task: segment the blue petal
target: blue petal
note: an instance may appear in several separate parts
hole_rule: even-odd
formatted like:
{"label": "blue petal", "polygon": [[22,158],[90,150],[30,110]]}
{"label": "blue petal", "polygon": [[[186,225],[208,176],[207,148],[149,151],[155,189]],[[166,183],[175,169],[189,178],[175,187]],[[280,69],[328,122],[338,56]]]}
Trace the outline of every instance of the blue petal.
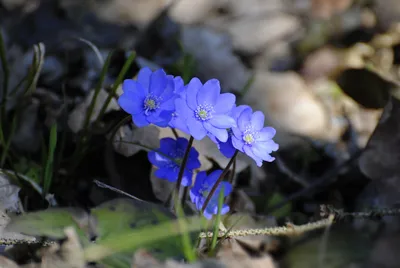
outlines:
{"label": "blue petal", "polygon": [[154,174],[157,177],[161,179],[166,179],[167,174],[169,171],[168,169],[164,168],[159,168],[161,169],[157,169]]}
{"label": "blue petal", "polygon": [[255,155],[260,158],[264,160],[264,161],[271,162],[275,160],[275,158],[269,155],[268,151],[264,150],[265,149],[256,145],[254,146],[252,146],[251,150],[253,151],[254,155]]}
{"label": "blue petal", "polygon": [[196,178],[195,183],[191,191],[193,191],[193,194],[198,195],[200,194],[200,190],[203,184],[207,178],[207,173],[204,171],[200,171],[202,172],[198,172]]}
{"label": "blue petal", "polygon": [[234,127],[232,128],[231,129],[231,130],[234,136],[239,139],[242,139],[243,135],[243,132],[239,130],[241,129]]}
{"label": "blue petal", "polygon": [[224,192],[224,197],[228,196],[232,191],[232,186],[229,182],[225,181],[223,181],[219,186],[219,187],[222,191],[223,188]]}
{"label": "blue petal", "polygon": [[176,144],[177,149],[182,149],[180,150],[185,151],[188,144],[188,140],[186,138],[180,137],[179,137],[176,142],[177,146]]}
{"label": "blue petal", "polygon": [[132,119],[134,123],[137,127],[143,127],[149,125],[150,123],[148,122],[144,113],[138,113],[140,114],[136,114],[132,116]]}
{"label": "blue petal", "polygon": [[211,173],[210,173],[206,179],[207,182],[210,186],[211,189],[212,187],[217,181],[220,176],[223,172],[222,170],[216,170]]}
{"label": "blue petal", "polygon": [[187,86],[186,93],[186,97],[187,105],[188,105],[190,109],[194,110],[196,109],[198,105],[197,100],[197,95],[199,91],[202,87],[203,86],[201,82],[198,78],[192,78],[188,85]]}
{"label": "blue petal", "polygon": [[141,113],[143,112],[143,108],[144,98],[139,97],[134,94],[130,91],[126,91],[119,97],[118,102],[119,106],[126,112],[133,115],[136,114]]}
{"label": "blue petal", "polygon": [[213,125],[214,127],[226,129],[229,128],[236,127],[236,121],[231,117],[227,115],[219,114],[221,115],[214,115],[209,121],[209,123]]}
{"label": "blue petal", "polygon": [[189,135],[190,135],[189,130],[186,124],[183,120],[180,115],[176,115],[175,117],[174,115],[169,123],[169,126],[173,128],[175,128]]}
{"label": "blue petal", "polygon": [[153,124],[163,128],[168,126],[168,124],[170,121],[172,117],[172,111],[160,111],[152,113],[151,114],[147,116],[147,121]]}
{"label": "blue petal", "polygon": [[251,107],[247,105],[242,105],[238,106],[232,109],[231,115],[236,121],[240,115],[243,111],[247,109],[251,111],[250,112],[252,111]]}
{"label": "blue petal", "polygon": [[233,145],[232,142],[232,138],[228,138],[227,142],[221,142],[219,143],[220,147],[219,149],[222,154],[226,157],[229,158],[233,157],[234,153],[235,153],[236,149]]}
{"label": "blue petal", "polygon": [[227,130],[224,128],[217,128],[210,124],[211,123],[206,122],[203,124],[205,129],[210,133],[216,137],[216,138],[222,142],[226,142],[229,136]]}
{"label": "blue petal", "polygon": [[244,144],[243,140],[239,139],[235,137],[232,137],[232,145],[238,150],[242,152],[244,152],[243,146],[244,148]]}
{"label": "blue petal", "polygon": [[136,97],[142,98],[146,98],[144,97],[147,96],[147,89],[144,88],[141,84],[136,81],[132,79],[127,79],[125,80],[124,80],[122,85],[122,89],[124,93],[129,92],[133,93]]}
{"label": "blue petal", "polygon": [[197,93],[197,102],[199,105],[202,104],[208,104],[214,106],[217,102],[218,98],[220,94],[220,84],[218,80],[216,79],[212,79],[207,81],[204,85]]}
{"label": "blue petal", "polygon": [[174,78],[174,93],[180,95],[184,91],[185,87],[184,88],[184,83],[183,79],[179,76],[175,77]]}
{"label": "blue petal", "polygon": [[189,159],[189,160],[187,164],[187,169],[189,170],[193,170],[199,168],[201,165],[200,161],[196,158],[193,158]]}
{"label": "blue petal", "polygon": [[195,138],[193,139],[199,140],[203,139],[206,136],[207,132],[206,130],[200,122],[193,118],[188,118],[187,120],[187,124],[190,134]]}
{"label": "blue petal", "polygon": [[225,93],[220,95],[219,95],[218,99],[214,108],[216,113],[221,113],[225,114],[228,113],[234,109],[234,107],[236,99],[235,95],[230,93]]}
{"label": "blue petal", "polygon": [[168,137],[165,138],[162,138],[160,141],[160,151],[166,154],[172,153],[176,148],[177,141],[172,138]]}
{"label": "blue petal", "polygon": [[209,213],[206,209],[203,213],[204,217],[208,219],[209,220],[211,220],[213,215],[214,214]]}
{"label": "blue petal", "polygon": [[198,195],[193,192],[192,189],[191,189],[189,193],[190,198],[192,202],[192,203],[196,203],[197,199],[198,199]]}
{"label": "blue petal", "polygon": [[167,78],[167,82],[164,89],[163,90],[162,94],[159,96],[164,100],[162,101],[168,100],[177,95],[174,92],[174,82],[172,78]]}
{"label": "blue petal", "polygon": [[262,159],[254,154],[252,150],[249,146],[244,146],[243,148],[246,155],[247,155],[252,158],[256,162],[257,166],[261,167],[262,165]]}
{"label": "blue petal", "polygon": [[268,141],[272,139],[275,135],[276,134],[276,130],[274,128],[270,127],[265,127],[259,131],[257,141]]}
{"label": "blue petal", "polygon": [[169,169],[167,173],[166,174],[166,179],[171,182],[176,182],[178,178],[178,175],[179,171],[175,169]]}
{"label": "blue petal", "polygon": [[153,73],[152,74],[150,80],[149,92],[155,95],[156,96],[160,96],[163,92],[167,85],[168,79],[167,81],[166,73],[161,68]]}
{"label": "blue petal", "polygon": [[181,185],[186,187],[187,186],[191,186],[192,182],[192,173],[188,171],[185,171],[184,175],[182,179]]}
{"label": "blue petal", "polygon": [[147,67],[143,67],[139,72],[137,76],[137,81],[142,85],[145,90],[146,95],[148,94],[148,90],[150,86],[150,78],[152,73],[153,73],[151,69]]}
{"label": "blue petal", "polygon": [[163,102],[162,102],[159,108],[159,109],[164,110],[172,111],[175,110],[175,98],[171,98],[167,100]]}
{"label": "blue petal", "polygon": [[186,102],[181,98],[177,98],[175,101],[175,106],[176,112],[182,119],[186,119],[189,116],[193,116],[193,111],[189,109],[189,108]]}
{"label": "blue petal", "polygon": [[255,130],[259,131],[260,130],[264,127],[265,116],[264,115],[261,111],[257,111],[253,113],[251,119],[251,124]]}
{"label": "blue petal", "polygon": [[154,151],[152,151],[148,153],[148,159],[151,164],[155,166],[160,167],[164,166],[165,164],[169,162],[167,159],[156,152]]}
{"label": "blue petal", "polygon": [[240,115],[237,121],[237,123],[239,128],[242,132],[246,130],[246,129],[251,123],[252,110],[250,109],[245,109]]}

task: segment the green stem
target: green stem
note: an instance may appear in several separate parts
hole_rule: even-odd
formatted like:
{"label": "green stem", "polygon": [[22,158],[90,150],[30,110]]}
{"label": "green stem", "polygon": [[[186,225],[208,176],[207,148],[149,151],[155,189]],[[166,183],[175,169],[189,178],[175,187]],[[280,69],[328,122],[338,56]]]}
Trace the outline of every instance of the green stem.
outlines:
{"label": "green stem", "polygon": [[229,170],[231,166],[234,162],[237,155],[239,151],[237,150],[236,150],[233,156],[230,160],[229,162],[216,182],[213,186],[204,203],[202,207],[201,212],[203,213],[204,211],[207,207],[218,186],[222,181],[226,175]]}

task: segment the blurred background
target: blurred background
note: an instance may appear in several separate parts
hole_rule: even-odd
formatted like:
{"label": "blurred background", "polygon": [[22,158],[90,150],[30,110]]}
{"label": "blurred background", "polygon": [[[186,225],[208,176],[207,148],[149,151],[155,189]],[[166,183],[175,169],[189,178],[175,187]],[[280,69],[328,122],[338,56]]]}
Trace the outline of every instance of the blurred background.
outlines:
{"label": "blurred background", "polygon": [[[40,163],[43,146],[49,138],[49,129],[56,122],[64,144],[56,162],[54,184],[51,189],[60,204],[91,206],[107,199],[114,194],[100,190],[91,181],[99,179],[140,198],[156,202],[165,201],[169,186],[152,178],[152,166],[147,162],[146,153],[131,145],[103,146],[108,139],[105,129],[125,116],[113,98],[99,127],[91,130],[95,132],[90,153],[72,169],[67,161],[83,127],[84,115],[89,105],[106,56],[115,49],[98,101],[103,104],[122,67],[133,50],[137,55],[124,78],[133,78],[141,67],[164,68],[171,74],[183,76],[187,80],[196,75],[203,81],[213,78],[220,80],[223,91],[235,93],[239,104],[247,104],[266,113],[267,124],[277,128],[276,142],[280,145],[274,164],[265,163],[261,170],[244,157],[237,160],[236,176],[237,187],[231,201],[232,211],[247,215],[268,217],[255,226],[275,225],[289,221],[302,224],[319,217],[319,204],[328,204],[351,212],[374,208],[398,207],[400,194],[400,105],[398,100],[400,75],[400,1],[394,0],[51,0],[0,0],[0,24],[3,41],[2,52],[8,63],[7,88],[16,88],[6,106],[7,115],[0,124],[7,134],[13,129],[11,144],[13,155],[2,160],[2,166],[34,177],[41,173]],[[400,245],[399,220],[395,217],[384,217],[379,220],[353,220],[330,236],[325,262],[318,262],[319,238],[312,237],[294,242],[260,239],[254,250],[272,254],[275,259],[262,267],[400,267],[398,249]],[[122,127],[117,135],[120,139],[143,142],[157,148],[159,139],[172,134],[153,127],[143,130]],[[202,157],[202,169],[226,165],[227,161],[208,143],[197,144]],[[42,59],[35,91],[26,98],[26,92],[17,89],[31,69],[34,57]],[[41,207],[32,191],[22,189],[20,195],[29,209]],[[3,64],[0,81],[5,81]],[[12,121],[17,110],[18,121]]]}

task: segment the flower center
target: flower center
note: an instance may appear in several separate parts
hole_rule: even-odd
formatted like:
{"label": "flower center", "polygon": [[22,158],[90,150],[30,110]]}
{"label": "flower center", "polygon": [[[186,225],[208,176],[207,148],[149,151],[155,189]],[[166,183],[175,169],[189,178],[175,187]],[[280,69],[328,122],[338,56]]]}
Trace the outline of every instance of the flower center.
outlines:
{"label": "flower center", "polygon": [[214,110],[212,106],[208,104],[201,104],[203,105],[198,105],[195,111],[195,115],[196,119],[203,121],[206,121],[212,118],[212,114],[214,113]]}
{"label": "flower center", "polygon": [[244,132],[243,138],[244,142],[248,145],[252,145],[256,140],[257,136],[257,132],[255,131],[250,127],[248,127]]}
{"label": "flower center", "polygon": [[151,112],[152,112],[158,108],[161,98],[152,95],[148,95],[145,99],[144,102],[144,106],[145,114],[147,115]]}

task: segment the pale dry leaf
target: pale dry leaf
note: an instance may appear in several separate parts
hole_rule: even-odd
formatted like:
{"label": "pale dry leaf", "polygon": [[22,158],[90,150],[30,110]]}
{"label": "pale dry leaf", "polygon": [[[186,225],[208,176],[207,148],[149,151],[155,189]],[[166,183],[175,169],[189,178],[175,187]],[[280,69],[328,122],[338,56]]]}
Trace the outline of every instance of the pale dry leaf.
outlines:
{"label": "pale dry leaf", "polygon": [[219,261],[227,267],[242,268],[272,268],[276,267],[276,266],[271,256],[265,253],[260,257],[251,257],[243,248],[236,239],[227,239],[223,241],[221,246],[217,254]]}
{"label": "pale dry leaf", "polygon": [[[70,114],[68,118],[68,125],[73,132],[75,133],[79,132],[83,128],[87,112],[91,104],[92,100],[94,96],[94,90],[92,90],[85,99],[82,103],[78,104],[75,108]],[[94,108],[89,121],[90,123],[94,122],[97,118],[101,110],[103,105],[108,97],[109,93],[102,89],[101,89],[96,99],[96,104],[95,102]],[[114,110],[119,110],[120,108],[116,100],[113,97],[106,110],[108,112]],[[121,85],[117,91],[118,95],[122,94],[122,90]]]}
{"label": "pale dry leaf", "polygon": [[[226,226],[233,226],[231,230],[255,229],[260,228],[276,227],[277,225],[275,218],[271,217],[264,218],[256,220],[248,214],[242,213],[237,213],[225,218],[227,219],[224,222]],[[236,237],[235,239],[240,245],[250,249],[254,252],[262,254],[271,249],[275,249],[279,241],[275,238],[270,236],[257,235],[259,236],[252,236]]]}
{"label": "pale dry leaf", "polygon": [[241,212],[245,212],[251,214],[257,213],[256,212],[254,203],[246,193],[241,189],[235,189],[231,195],[231,209],[232,211]]}
{"label": "pale dry leaf", "polygon": [[291,144],[299,142],[297,138],[287,133],[291,133],[323,139],[334,139],[332,132],[335,134],[333,126],[329,120],[328,114],[323,105],[312,93],[310,89],[301,76],[293,72],[277,73],[273,73],[265,71],[259,71],[255,73],[253,84],[242,100],[254,110],[261,110],[266,116],[266,124],[271,125],[277,129],[277,133],[274,139],[281,147],[285,147]]}
{"label": "pale dry leaf", "polygon": [[167,180],[158,178],[154,174],[157,168],[153,166],[151,170],[150,179],[154,195],[156,196],[156,198],[163,202],[167,201],[173,189],[174,189],[175,183],[170,182]]}
{"label": "pale dry leaf", "polygon": [[20,266],[13,261],[9,259],[4,256],[0,256],[0,267],[3,268],[19,268]]}
{"label": "pale dry leaf", "polygon": [[85,262],[83,251],[78,237],[74,228],[69,227],[65,229],[67,240],[60,245],[56,244],[53,244],[47,248],[43,248],[38,252],[41,257],[41,263],[32,263],[25,265],[18,266],[15,262],[0,255],[0,267],[3,268],[85,268],[86,263]]}
{"label": "pale dry leaf", "polygon": [[29,236],[14,232],[10,232],[5,230],[5,228],[8,224],[10,222],[10,218],[9,217],[4,211],[0,210],[0,240],[17,241],[27,241],[32,242],[36,241],[36,238],[34,237]]}
{"label": "pale dry leaf", "polygon": [[0,171],[0,211],[3,210],[17,210],[18,208],[19,196],[18,196],[20,189],[19,187],[12,184],[6,174],[6,173]]}
{"label": "pale dry leaf", "polygon": [[139,128],[132,126],[124,125],[119,129],[114,137],[113,144],[114,150],[119,153],[127,157],[131,156],[135,154],[141,150],[151,149],[155,149],[159,147],[159,130],[156,126],[152,125],[147,126]]}
{"label": "pale dry leaf", "polygon": [[78,237],[74,228],[69,227],[65,229],[65,232],[67,239],[61,246],[57,245],[52,245],[44,254],[42,258],[42,262],[39,268],[55,268],[53,267],[62,268],[85,268],[85,263],[83,251]]}

